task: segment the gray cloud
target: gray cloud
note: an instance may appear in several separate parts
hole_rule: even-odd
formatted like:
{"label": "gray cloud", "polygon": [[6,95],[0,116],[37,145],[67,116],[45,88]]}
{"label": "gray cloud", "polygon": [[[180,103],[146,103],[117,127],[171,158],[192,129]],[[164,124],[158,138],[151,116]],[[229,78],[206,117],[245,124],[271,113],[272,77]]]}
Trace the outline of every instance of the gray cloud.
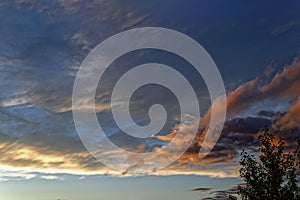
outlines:
{"label": "gray cloud", "polygon": [[212,189],[213,188],[195,188],[190,191],[206,192]]}
{"label": "gray cloud", "polygon": [[[260,47],[268,47],[270,54],[274,53],[274,57],[279,54],[285,54],[285,49],[281,50],[281,45],[276,43],[277,49],[270,45],[275,40],[267,40],[263,37],[257,38],[248,34],[254,28],[248,24],[235,22],[236,16],[230,16],[221,23],[213,20],[207,22],[208,17],[197,17],[198,21],[191,20],[191,16],[181,11],[181,3],[174,5],[175,10],[169,10],[169,3],[158,2],[155,4],[146,2],[133,4],[128,2],[95,0],[92,5],[87,1],[80,0],[72,1],[62,1],[15,0],[1,2],[0,7],[1,26],[0,35],[0,155],[0,163],[11,168],[30,168],[34,170],[48,172],[65,172],[77,174],[106,174],[107,170],[86,152],[77,135],[72,121],[71,110],[71,93],[75,74],[82,60],[93,47],[106,38],[125,29],[142,26],[153,26],[157,25],[172,28],[187,33],[204,44],[216,59],[226,83],[238,79],[245,80],[258,71],[249,68],[253,63],[252,54],[257,57]],[[291,108],[284,114],[261,112],[259,117],[241,117],[236,115],[245,112],[260,102],[269,99],[287,101],[291,98],[296,98],[300,93],[299,86],[300,82],[300,59],[295,59],[292,63],[276,74],[271,81],[267,81],[256,78],[239,86],[228,94],[228,109],[231,119],[226,122],[223,134],[213,151],[203,160],[198,159],[198,153],[205,132],[199,132],[193,144],[186,153],[175,163],[167,169],[156,174],[197,174],[223,177],[236,175],[233,170],[235,165],[234,160],[240,149],[246,146],[257,146],[253,142],[256,134],[263,126],[275,123],[274,127],[281,131],[291,131],[287,134],[291,139],[293,134],[298,133],[295,127],[299,124],[298,101],[292,104]],[[167,132],[159,137],[144,142],[147,150],[161,147],[169,141],[173,133]],[[100,91],[97,97],[97,111],[105,112],[108,108],[109,93],[105,91]],[[268,46],[259,46],[251,52],[244,51],[245,55],[239,60],[235,58],[240,57],[241,41],[245,41],[246,49],[251,49],[247,41],[263,41]],[[112,81],[119,76],[117,67],[113,66],[112,75],[105,79],[105,89],[110,88]],[[294,28],[295,24],[288,24],[276,29],[275,33],[282,34]],[[235,34],[244,35],[237,40],[237,45],[227,27],[232,25],[232,20],[236,23],[233,27]],[[113,122],[106,120],[110,136],[119,133],[117,129],[111,127]],[[190,13],[200,13],[201,9],[206,12],[205,7],[195,6],[196,10]],[[286,38],[281,40],[285,45],[294,49]],[[129,58],[121,61],[131,64],[133,59]],[[148,92],[145,97],[154,96],[152,92]],[[284,18],[280,15],[283,21],[287,21],[291,18]],[[225,35],[221,39],[216,32]],[[185,64],[180,63],[179,68],[184,68]],[[219,54],[225,55],[226,59],[222,59]],[[234,60],[234,63],[225,63],[229,60]],[[177,108],[172,102],[171,109]],[[266,73],[271,76],[270,68]],[[253,22],[256,28],[261,26]],[[225,24],[217,27],[213,24]],[[222,46],[230,46],[229,50]],[[232,58],[228,52],[234,53]],[[121,63],[122,69],[127,67]],[[185,74],[192,77],[191,72]],[[209,120],[209,111],[206,116]],[[135,103],[142,102],[137,99]],[[247,15],[242,17],[247,20]],[[165,14],[169,12],[170,17]],[[243,34],[244,29],[247,34]],[[262,56],[264,61],[266,56]]]}

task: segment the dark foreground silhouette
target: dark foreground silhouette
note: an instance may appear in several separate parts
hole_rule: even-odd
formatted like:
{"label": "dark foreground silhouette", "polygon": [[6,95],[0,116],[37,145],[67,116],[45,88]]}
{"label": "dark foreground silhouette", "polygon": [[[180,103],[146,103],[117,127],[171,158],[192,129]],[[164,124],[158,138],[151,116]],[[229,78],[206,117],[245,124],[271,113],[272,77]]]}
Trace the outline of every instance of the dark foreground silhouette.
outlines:
{"label": "dark foreground silhouette", "polygon": [[[242,157],[240,161],[241,168],[240,173],[241,178],[245,181],[245,184],[240,185],[238,189],[238,193],[243,200],[300,200],[300,188],[296,181],[299,180],[300,140],[295,141],[295,149],[288,151],[285,143],[282,138],[277,139],[267,128],[259,138],[261,143],[260,154],[258,158],[244,151],[242,153]],[[236,199],[233,196],[232,199]]]}

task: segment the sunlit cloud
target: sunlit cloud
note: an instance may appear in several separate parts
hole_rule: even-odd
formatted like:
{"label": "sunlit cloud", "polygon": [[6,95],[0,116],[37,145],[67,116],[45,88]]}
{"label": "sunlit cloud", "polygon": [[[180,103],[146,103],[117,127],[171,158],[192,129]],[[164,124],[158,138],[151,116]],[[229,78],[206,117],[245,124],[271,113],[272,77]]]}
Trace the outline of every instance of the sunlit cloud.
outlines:
{"label": "sunlit cloud", "polygon": [[[72,101],[71,97],[74,78],[82,60],[91,49],[105,38],[126,29],[147,25],[156,25],[161,23],[154,23],[151,17],[153,15],[146,5],[143,13],[129,5],[115,1],[105,1],[97,0],[92,7],[87,1],[81,0],[71,1],[59,0],[52,4],[33,0],[17,0],[13,1],[1,2],[0,6],[3,10],[4,15],[12,13],[11,17],[3,18],[0,23],[1,28],[0,62],[0,181],[28,179],[37,178],[36,172],[42,174],[39,178],[55,180],[59,179],[59,174],[72,174],[81,177],[92,175],[109,175],[122,177],[137,176],[133,165],[123,172],[118,172],[106,167],[93,157],[86,151],[77,135],[72,118],[72,109],[94,109],[94,107],[72,107]],[[294,136],[299,135],[300,113],[300,102],[299,98],[300,90],[300,62],[298,57],[280,71],[269,67],[262,73],[265,77],[258,76],[249,81],[240,84],[227,94],[227,104],[228,118],[225,124],[222,135],[210,154],[204,158],[200,159],[198,154],[205,136],[211,115],[210,108],[199,121],[201,126],[191,146],[176,162],[162,170],[153,170],[152,174],[157,176],[180,175],[199,175],[224,178],[238,176],[238,165],[237,160],[241,149],[246,147],[254,149],[258,144],[254,142],[260,129],[267,125],[272,127],[274,132],[291,140]],[[170,132],[166,132],[151,138],[151,142],[139,145],[138,151],[142,153],[150,149],[160,153],[161,157],[171,155],[172,151],[167,150],[162,146],[172,141],[176,133],[176,128],[184,128],[187,134],[190,127],[176,127]],[[101,91],[96,96],[96,112],[101,113],[110,110],[109,93]],[[265,101],[279,101],[287,104],[288,109],[279,112],[266,103],[263,110],[259,108],[252,108]],[[276,35],[284,33],[296,26],[300,22],[294,21],[274,28],[272,33]],[[175,144],[178,149],[183,148],[186,142],[185,137]],[[111,86],[114,76],[106,78],[104,88]],[[107,159],[115,156],[120,152],[106,152]],[[110,127],[109,137],[117,134],[118,130]],[[212,103],[215,108],[220,107],[220,102],[218,98]],[[138,163],[144,162],[140,157],[128,158],[134,160]],[[82,98],[82,102],[85,106],[88,99]],[[148,96],[153,96],[152,91],[147,91]],[[5,11],[6,6],[13,9]],[[117,74],[117,69],[112,74]],[[185,27],[181,29],[188,31]]]}
{"label": "sunlit cloud", "polygon": [[61,180],[63,179],[58,177],[58,176],[49,175],[45,175],[43,176],[39,176],[43,179],[50,180]]}

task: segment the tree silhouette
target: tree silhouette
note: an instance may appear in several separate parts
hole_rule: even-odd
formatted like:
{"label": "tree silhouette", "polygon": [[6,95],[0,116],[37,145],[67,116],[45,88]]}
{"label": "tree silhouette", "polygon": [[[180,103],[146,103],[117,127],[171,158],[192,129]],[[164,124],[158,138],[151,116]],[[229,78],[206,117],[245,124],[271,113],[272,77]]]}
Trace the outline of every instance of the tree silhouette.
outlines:
{"label": "tree silhouette", "polygon": [[297,174],[299,171],[299,152],[300,140],[297,140],[297,148],[292,152],[286,152],[286,145],[281,137],[277,143],[275,137],[267,128],[259,138],[261,143],[260,154],[258,158],[244,151],[241,153],[242,157],[240,161],[241,168],[240,173],[241,178],[246,182],[244,186],[239,186],[238,193],[242,198],[244,200],[300,200],[300,188],[297,184]]}

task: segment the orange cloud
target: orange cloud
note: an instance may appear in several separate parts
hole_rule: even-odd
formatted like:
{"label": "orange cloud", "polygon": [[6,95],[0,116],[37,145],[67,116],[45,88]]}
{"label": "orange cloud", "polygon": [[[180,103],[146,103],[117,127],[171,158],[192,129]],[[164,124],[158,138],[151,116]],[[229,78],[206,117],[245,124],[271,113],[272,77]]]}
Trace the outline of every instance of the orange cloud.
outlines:
{"label": "orange cloud", "polygon": [[285,115],[276,122],[273,126],[275,129],[284,130],[289,130],[300,126],[300,97],[298,97],[298,98],[296,101],[290,108]]}
{"label": "orange cloud", "polygon": [[[283,71],[277,73],[271,81],[262,85],[262,81],[258,78],[252,80],[241,85],[227,95],[227,111],[230,116],[234,116],[234,114],[247,110],[253,105],[258,102],[269,98],[274,99],[289,98],[294,97],[300,94],[300,59],[295,59],[292,64],[284,68]],[[226,163],[232,162],[237,153],[235,150],[228,147],[224,147],[220,148],[220,143],[216,145],[216,148],[209,155],[202,159],[199,159],[198,151],[203,145],[202,143],[207,130],[211,115],[211,107],[200,121],[201,128],[190,148],[177,161],[179,165],[190,165],[197,164],[201,165],[205,164]],[[289,129],[299,125],[300,121],[300,98],[298,98],[297,102],[293,105],[285,116],[277,122],[277,126],[281,125]],[[168,142],[170,142],[176,134],[175,128],[174,131],[167,135],[155,137],[159,139]],[[218,99],[214,101],[212,106],[218,107],[221,101]],[[254,118],[249,118],[248,121],[250,120],[254,121],[249,125],[256,125],[252,123],[258,120]],[[161,151],[161,148],[156,148],[156,151]],[[251,139],[256,139],[253,135]],[[231,146],[235,144],[227,144]],[[211,144],[205,144],[209,146]]]}
{"label": "orange cloud", "polygon": [[[291,65],[287,66],[280,72],[278,72],[270,82],[263,85],[261,84],[262,80],[256,78],[241,85],[227,95],[227,114],[230,115],[244,111],[250,108],[251,106],[260,101],[271,98],[272,99],[276,99],[289,98],[297,96],[300,94],[300,59],[296,58]],[[205,116],[201,120],[203,125],[208,124],[211,116],[211,109],[209,109]],[[219,102],[217,100],[212,104],[217,106]]]}

